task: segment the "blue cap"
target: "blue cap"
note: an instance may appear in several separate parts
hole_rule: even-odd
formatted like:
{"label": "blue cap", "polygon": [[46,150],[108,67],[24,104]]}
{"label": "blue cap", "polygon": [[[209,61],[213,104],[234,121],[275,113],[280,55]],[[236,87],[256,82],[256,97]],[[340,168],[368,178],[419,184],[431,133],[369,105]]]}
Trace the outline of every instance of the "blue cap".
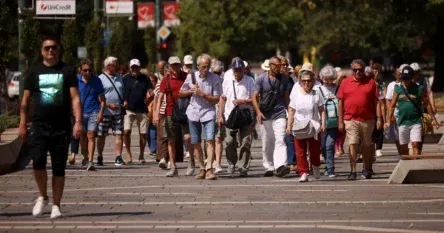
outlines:
{"label": "blue cap", "polygon": [[239,59],[237,60],[236,60],[232,63],[232,67],[233,69],[238,68],[245,68],[245,65],[243,61]]}
{"label": "blue cap", "polygon": [[408,80],[413,78],[414,72],[413,68],[409,66],[406,66],[402,69],[401,74],[401,78],[404,80]]}

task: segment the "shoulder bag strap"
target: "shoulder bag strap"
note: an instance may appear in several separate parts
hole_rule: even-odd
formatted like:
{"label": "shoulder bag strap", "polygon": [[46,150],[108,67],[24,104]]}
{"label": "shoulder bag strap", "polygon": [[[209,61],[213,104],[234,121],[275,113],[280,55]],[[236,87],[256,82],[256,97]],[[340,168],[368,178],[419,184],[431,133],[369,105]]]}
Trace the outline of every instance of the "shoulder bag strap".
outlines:
{"label": "shoulder bag strap", "polygon": [[422,112],[418,105],[413,101],[409,95],[409,94],[403,85],[401,84],[400,86],[403,92],[409,100],[415,107],[419,112],[421,115],[422,118]]}
{"label": "shoulder bag strap", "polygon": [[236,91],[235,86],[235,82],[233,79],[232,83],[233,81],[232,85],[233,83],[233,90],[235,99],[237,99]]}
{"label": "shoulder bag strap", "polygon": [[121,103],[123,103],[123,100],[119,92],[114,83],[109,76],[105,73],[103,73],[107,78],[114,88],[117,93],[118,96]]}
{"label": "shoulder bag strap", "polygon": [[319,89],[321,94],[324,99],[325,99],[325,96],[322,90],[322,86],[319,86]]}
{"label": "shoulder bag strap", "polygon": [[340,85],[337,85],[337,87],[334,93],[335,95],[336,96],[339,89]]}
{"label": "shoulder bag strap", "polygon": [[196,80],[195,73],[194,71],[191,72],[192,84],[196,85],[194,84],[196,84]]}

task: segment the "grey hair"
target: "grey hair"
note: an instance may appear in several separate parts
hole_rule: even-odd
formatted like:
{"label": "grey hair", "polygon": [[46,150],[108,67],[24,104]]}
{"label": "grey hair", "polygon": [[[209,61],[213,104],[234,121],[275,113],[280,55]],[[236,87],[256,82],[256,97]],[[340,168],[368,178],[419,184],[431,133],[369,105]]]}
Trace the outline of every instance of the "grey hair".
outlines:
{"label": "grey hair", "polygon": [[299,73],[299,79],[302,78],[302,77],[307,75],[311,77],[310,78],[314,79],[315,78],[315,74],[312,72],[305,70]]}
{"label": "grey hair", "polygon": [[224,65],[221,61],[217,60],[218,61],[215,61],[213,65],[212,70],[219,70],[224,71]]}
{"label": "grey hair", "polygon": [[361,59],[354,59],[351,64],[351,65],[355,64],[359,64],[363,67],[365,67],[366,66],[364,61]]}
{"label": "grey hair", "polygon": [[105,68],[109,65],[115,62],[117,62],[118,59],[114,57],[110,56],[111,57],[107,57],[104,62],[104,66]]}
{"label": "grey hair", "polygon": [[332,78],[337,79],[338,74],[337,73],[334,67],[329,65],[328,65],[321,69],[321,70],[319,74],[321,80],[325,78],[323,77],[334,77]]}
{"label": "grey hair", "polygon": [[211,56],[207,54],[203,54],[199,56],[197,60],[197,64],[200,65],[202,59],[206,58],[207,59],[211,62]]}

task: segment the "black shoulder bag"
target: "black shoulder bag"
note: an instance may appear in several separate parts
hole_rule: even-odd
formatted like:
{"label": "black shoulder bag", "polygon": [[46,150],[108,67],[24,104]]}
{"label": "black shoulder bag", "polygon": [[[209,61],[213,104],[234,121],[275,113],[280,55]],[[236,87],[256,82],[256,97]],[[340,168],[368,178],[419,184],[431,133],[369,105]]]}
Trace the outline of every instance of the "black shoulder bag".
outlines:
{"label": "black shoulder bag", "polygon": [[103,73],[107,78],[114,88],[117,94],[120,101],[121,116],[122,115],[126,115],[126,111],[124,107],[123,109],[123,104],[124,102],[119,92],[114,83],[106,73]]}
{"label": "black shoulder bag", "polygon": [[[186,114],[186,111],[189,105],[191,97],[182,97],[178,99],[177,103],[175,102],[172,91],[170,83],[170,77],[168,77],[168,87],[170,95],[172,96],[174,105],[173,109],[172,118],[173,121],[182,124],[187,124],[188,122],[188,118]],[[191,72],[192,84],[196,84],[195,72]]]}
{"label": "black shoulder bag", "polygon": [[[231,112],[226,122],[225,121],[225,126],[230,129],[239,129],[246,126],[250,125],[254,122],[253,121],[250,110],[245,108],[241,109],[239,105],[238,105],[234,107],[234,108]],[[234,82],[235,82],[233,79],[233,90],[235,99],[237,99],[235,86]],[[218,110],[221,111],[221,110],[222,109]]]}
{"label": "black shoulder bag", "polygon": [[269,112],[273,110],[274,108],[278,92],[279,92],[278,88],[280,87],[280,83],[278,77],[276,77],[275,85],[273,86],[269,77],[267,77],[271,89],[263,93],[260,99],[259,108],[262,112]]}

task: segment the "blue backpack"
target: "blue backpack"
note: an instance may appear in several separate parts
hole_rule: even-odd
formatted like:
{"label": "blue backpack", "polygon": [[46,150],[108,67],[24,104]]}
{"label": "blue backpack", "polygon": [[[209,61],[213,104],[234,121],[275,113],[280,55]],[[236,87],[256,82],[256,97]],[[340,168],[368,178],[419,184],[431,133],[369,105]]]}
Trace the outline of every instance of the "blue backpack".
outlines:
{"label": "blue backpack", "polygon": [[[338,99],[336,98],[334,99],[327,99],[324,104],[324,108],[326,112],[326,127],[327,129],[331,129],[338,128]],[[321,87],[319,87],[319,89],[323,98],[325,99],[325,96],[323,92]],[[335,92],[335,96],[339,88],[338,86]]]}

